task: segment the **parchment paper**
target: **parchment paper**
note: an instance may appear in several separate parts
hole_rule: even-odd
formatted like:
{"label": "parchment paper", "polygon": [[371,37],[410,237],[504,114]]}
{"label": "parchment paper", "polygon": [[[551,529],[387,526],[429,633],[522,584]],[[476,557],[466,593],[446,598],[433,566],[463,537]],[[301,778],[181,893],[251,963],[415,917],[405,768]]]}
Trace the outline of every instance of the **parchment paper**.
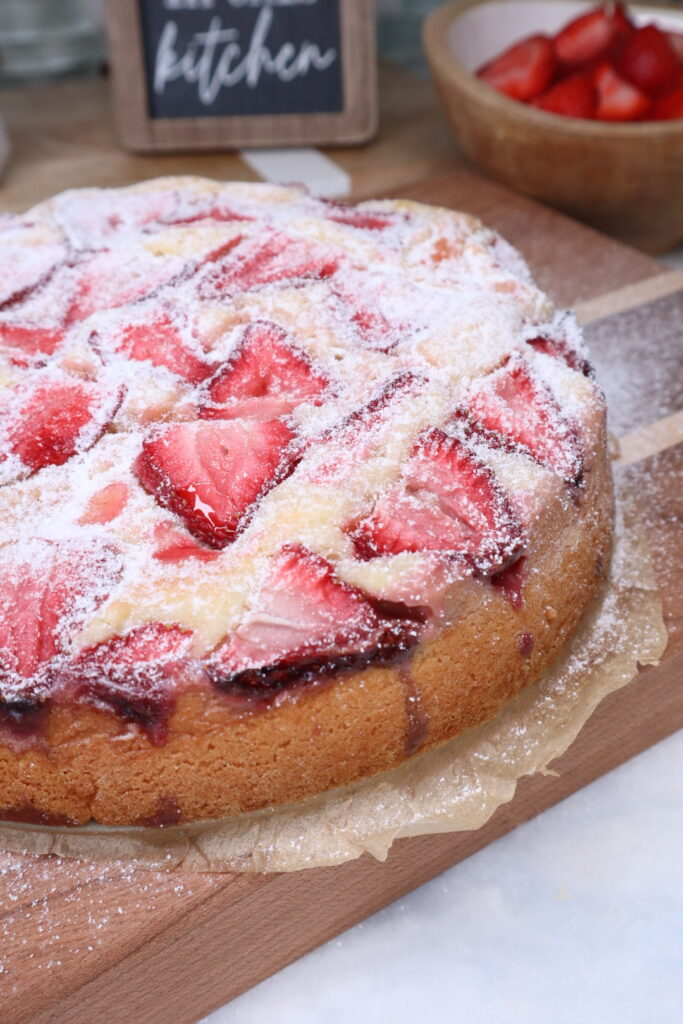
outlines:
{"label": "parchment paper", "polygon": [[605,590],[564,657],[544,679],[526,690],[490,722],[383,775],[300,803],[212,822],[156,829],[89,826],[67,829],[6,823],[0,826],[0,849],[103,861],[136,861],[141,867],[199,871],[280,872],[341,863],[367,852],[384,860],[395,838],[413,835],[475,829],[483,825],[500,805],[512,799],[520,776],[547,771],[549,763],[567,749],[599,702],[608,694],[630,682],[640,664],[656,663],[666,647],[667,636],[646,542],[628,495],[618,496],[615,547]]}

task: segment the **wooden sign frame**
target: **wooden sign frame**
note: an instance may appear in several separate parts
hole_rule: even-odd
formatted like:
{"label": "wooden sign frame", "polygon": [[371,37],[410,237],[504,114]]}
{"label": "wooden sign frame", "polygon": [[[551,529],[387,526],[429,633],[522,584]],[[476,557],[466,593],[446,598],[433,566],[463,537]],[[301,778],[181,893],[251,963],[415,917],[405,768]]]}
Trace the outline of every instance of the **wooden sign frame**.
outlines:
{"label": "wooden sign frame", "polygon": [[106,5],[115,121],[120,140],[125,148],[141,152],[184,150],[221,150],[245,147],[324,144],[345,145],[367,141],[377,131],[377,98],[374,5],[364,0],[339,0],[340,32],[343,109],[338,112],[182,117],[151,117],[149,109],[140,0],[107,0]]}

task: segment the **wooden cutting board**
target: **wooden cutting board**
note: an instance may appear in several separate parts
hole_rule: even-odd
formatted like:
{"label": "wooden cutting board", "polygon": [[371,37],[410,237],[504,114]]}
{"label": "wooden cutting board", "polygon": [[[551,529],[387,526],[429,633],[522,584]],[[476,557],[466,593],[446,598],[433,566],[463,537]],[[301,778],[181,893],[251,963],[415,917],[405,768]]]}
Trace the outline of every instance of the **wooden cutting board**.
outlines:
{"label": "wooden cutting board", "polygon": [[644,670],[629,686],[605,700],[568,752],[553,765],[559,776],[533,776],[522,781],[512,802],[501,808],[486,826],[475,832],[399,840],[383,865],[366,856],[344,866],[277,876],[224,876],[159,874],[116,864],[108,866],[0,854],[0,1013],[3,1024],[87,1024],[106,1019],[109,1024],[193,1022],[299,956],[457,862],[683,725],[683,275],[463,170],[402,189],[403,196],[472,211],[503,232],[529,259],[534,275],[560,305],[578,305],[603,385],[607,389],[613,428],[623,439],[624,458],[643,498],[671,644],[660,666]]}

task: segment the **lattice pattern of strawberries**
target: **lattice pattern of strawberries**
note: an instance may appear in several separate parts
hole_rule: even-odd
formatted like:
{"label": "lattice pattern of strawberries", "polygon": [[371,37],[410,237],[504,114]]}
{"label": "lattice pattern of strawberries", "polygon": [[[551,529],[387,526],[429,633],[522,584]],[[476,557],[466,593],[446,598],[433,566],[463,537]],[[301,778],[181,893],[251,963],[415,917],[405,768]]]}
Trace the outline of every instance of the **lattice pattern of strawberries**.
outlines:
{"label": "lattice pattern of strawberries", "polygon": [[0,308],[0,722],[24,726],[47,699],[84,701],[112,709],[162,743],[176,693],[189,683],[260,694],[343,670],[390,660],[413,647],[438,620],[445,594],[464,577],[490,587],[524,555],[528,532],[526,489],[551,479],[564,495],[581,486],[587,425],[601,403],[577,326],[536,290],[520,257],[491,232],[460,214],[386,202],[355,207],[315,200],[297,190],[163,178],[132,190],[66,192],[22,217],[0,222],[3,268]]}

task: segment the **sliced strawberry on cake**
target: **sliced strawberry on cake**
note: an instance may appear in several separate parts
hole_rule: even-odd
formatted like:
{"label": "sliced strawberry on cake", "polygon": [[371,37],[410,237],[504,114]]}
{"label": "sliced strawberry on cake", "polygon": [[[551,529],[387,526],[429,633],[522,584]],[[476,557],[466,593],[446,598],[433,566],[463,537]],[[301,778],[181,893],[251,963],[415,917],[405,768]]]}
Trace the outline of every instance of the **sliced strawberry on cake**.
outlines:
{"label": "sliced strawberry on cake", "polygon": [[55,325],[46,325],[16,322],[12,321],[0,321],[0,346],[9,350],[10,357],[15,365],[26,366],[46,361],[40,357],[53,355],[64,339],[65,333],[64,329]]}
{"label": "sliced strawberry on cake", "polygon": [[433,428],[419,439],[404,469],[400,482],[380,498],[370,515],[348,528],[358,557],[365,559],[404,552],[437,551],[460,557],[479,573],[487,575],[499,570],[519,553],[521,542],[521,529],[504,494],[492,473],[461,440]]}
{"label": "sliced strawberry on cake", "polygon": [[96,443],[114,418],[122,397],[121,391],[94,382],[71,377],[61,371],[51,368],[27,373],[19,385],[3,398],[0,408],[0,482],[6,483],[29,475],[49,465],[59,466],[75,455],[88,450]]}
{"label": "sliced strawberry on cake", "polygon": [[201,546],[193,537],[169,523],[159,523],[154,528],[153,534],[154,540],[154,548],[152,557],[162,562],[178,563],[190,558],[197,559],[201,561],[212,561],[219,557],[218,551]]}
{"label": "sliced strawberry on cake", "polygon": [[127,504],[129,497],[129,486],[122,481],[116,481],[109,484],[92,494],[83,513],[78,520],[79,525],[103,525],[109,523],[119,516]]}
{"label": "sliced strawberry on cake", "polygon": [[262,421],[236,419],[223,421],[200,421],[176,423],[153,431],[143,444],[141,453],[135,464],[135,471],[141,484],[159,503],[179,516],[191,534],[213,548],[221,548],[232,542],[247,523],[258,500],[294,469],[297,459],[292,430],[281,420]]}
{"label": "sliced strawberry on cake", "polygon": [[199,287],[201,297],[211,300],[275,284],[289,284],[311,280],[322,280],[332,275],[339,265],[339,256],[328,247],[311,241],[289,236],[275,230],[244,239],[237,245],[232,247],[224,259],[214,262],[202,277]]}
{"label": "sliced strawberry on cake", "polygon": [[594,372],[586,351],[585,346],[578,347],[570,343],[568,339],[549,334],[540,334],[527,340],[526,343],[534,350],[561,360],[570,368],[587,376],[592,376]]}
{"label": "sliced strawberry on cake", "polygon": [[384,661],[417,644],[428,613],[424,608],[410,608],[400,603],[373,601],[361,590],[340,581],[329,561],[297,544],[285,546],[273,561],[265,580],[250,610],[236,631],[206,665],[209,675],[219,688],[260,687],[278,687],[294,681],[311,679],[373,661]]}
{"label": "sliced strawberry on cake", "polygon": [[330,382],[327,376],[315,368],[307,354],[290,342],[285,331],[274,323],[259,320],[247,327],[237,347],[228,361],[221,366],[204,388],[199,402],[200,414],[203,418],[228,419],[238,417],[261,419],[270,419],[285,415],[304,402],[319,403]]}
{"label": "sliced strawberry on cake", "polygon": [[157,313],[138,320],[123,318],[121,322],[100,330],[92,338],[93,345],[105,358],[112,353],[116,353],[130,360],[150,363],[156,367],[163,367],[191,384],[198,384],[211,375],[213,368],[206,360],[188,325],[180,315],[172,316],[160,309]]}
{"label": "sliced strawberry on cake", "polygon": [[147,296],[161,286],[179,278],[183,271],[184,262],[175,257],[159,257],[143,251],[132,258],[127,258],[119,251],[104,250],[79,263],[74,269],[75,282],[71,299],[66,312],[66,322],[70,324],[84,319],[96,312],[119,307]]}
{"label": "sliced strawberry on cake", "polygon": [[582,457],[577,432],[563,415],[558,404],[547,385],[536,375],[521,357],[512,356],[505,365],[487,376],[472,389],[467,401],[467,411],[462,415],[467,428],[482,434],[489,443],[523,451],[564,479],[568,483],[579,484],[582,473]]}
{"label": "sliced strawberry on cake", "polygon": [[327,219],[344,225],[367,231],[382,231],[398,223],[400,219],[395,213],[364,209],[339,202],[327,201],[324,206]]}
{"label": "sliced strawberry on cake", "polygon": [[18,717],[44,698],[57,667],[57,657],[65,652],[74,636],[108,596],[120,573],[119,554],[108,544],[93,544],[32,538],[12,542],[0,547],[0,678],[5,694],[2,706],[8,717]]}
{"label": "sliced strawberry on cake", "polygon": [[187,670],[187,660],[190,654],[193,634],[175,625],[169,626],[154,622],[136,628],[124,635],[82,650],[65,671],[64,677],[76,698],[115,709],[125,720],[136,723],[145,731],[153,744],[162,745],[167,737],[168,719],[175,703],[178,683]]}

